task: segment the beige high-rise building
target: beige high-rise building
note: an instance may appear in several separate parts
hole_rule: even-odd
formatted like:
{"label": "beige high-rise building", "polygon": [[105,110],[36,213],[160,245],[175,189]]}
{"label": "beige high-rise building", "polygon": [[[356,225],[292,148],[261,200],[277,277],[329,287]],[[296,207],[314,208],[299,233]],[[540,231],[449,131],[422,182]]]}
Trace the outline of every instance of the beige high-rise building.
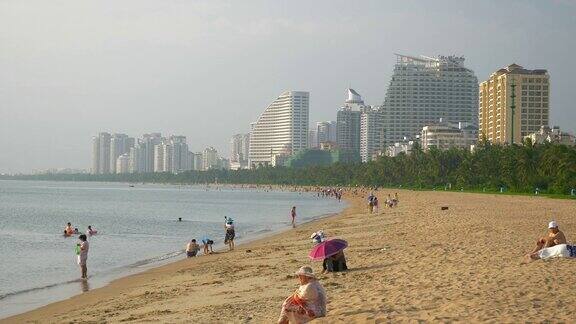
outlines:
{"label": "beige high-rise building", "polygon": [[[511,143],[512,137],[512,127],[514,132],[513,141],[517,144],[521,143],[524,136],[539,131],[541,126],[549,126],[550,101],[549,97],[550,89],[548,71],[542,69],[528,70],[517,64],[512,64],[491,74],[490,78],[479,85],[479,139],[482,140],[484,136],[489,141],[493,143]],[[512,119],[512,85],[515,85],[515,100],[514,119]]]}

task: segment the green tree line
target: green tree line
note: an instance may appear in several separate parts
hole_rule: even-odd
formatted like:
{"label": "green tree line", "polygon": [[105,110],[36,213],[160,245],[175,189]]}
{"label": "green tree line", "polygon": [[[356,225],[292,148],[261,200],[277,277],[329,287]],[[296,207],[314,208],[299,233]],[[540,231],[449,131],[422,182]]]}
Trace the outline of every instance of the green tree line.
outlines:
{"label": "green tree line", "polygon": [[576,189],[576,147],[555,144],[533,145],[492,145],[486,142],[478,145],[474,151],[459,149],[423,151],[416,146],[410,155],[401,154],[396,157],[381,157],[368,163],[348,164],[339,163],[328,166],[316,166],[303,168],[269,167],[247,170],[226,170],[188,171],[177,174],[165,173],[145,173],[100,175],[80,174],[67,175],[61,174],[27,175],[11,176],[16,179],[80,181],[113,181],[137,183],[179,183],[184,184],[217,183],[298,185],[331,186],[363,186],[396,187],[429,189],[449,187],[453,189],[497,191],[502,187],[508,192],[523,193],[532,193],[538,188],[542,193],[557,194],[570,194],[572,189]]}

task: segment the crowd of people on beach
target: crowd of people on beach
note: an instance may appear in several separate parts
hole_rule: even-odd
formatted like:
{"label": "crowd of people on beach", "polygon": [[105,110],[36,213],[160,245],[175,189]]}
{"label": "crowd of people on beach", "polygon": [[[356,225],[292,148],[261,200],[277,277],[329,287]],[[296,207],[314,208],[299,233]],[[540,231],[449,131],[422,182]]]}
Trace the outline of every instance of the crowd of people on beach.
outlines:
{"label": "crowd of people on beach", "polygon": [[[283,301],[278,322],[282,324],[295,323],[305,323],[317,318],[326,316],[327,312],[326,308],[327,294],[319,279],[310,266],[302,266],[295,273],[299,283],[297,290]],[[576,245],[569,244],[563,231],[560,230],[557,222],[553,220],[548,223],[548,233],[537,240],[535,246],[526,256],[527,261],[542,260],[559,257],[576,258]],[[333,198],[340,201],[345,193],[367,200],[369,213],[379,214],[379,200],[377,196],[378,188],[354,188],[350,189],[336,188],[318,188],[314,189],[318,198]],[[97,234],[90,224],[84,234],[68,222],[63,232],[66,237],[78,234],[79,242],[76,246],[77,262],[80,267],[82,279],[87,279],[87,263],[89,247],[88,237]],[[318,261],[322,261],[322,274],[347,271],[348,267],[344,251],[344,247],[326,255]],[[212,254],[214,242],[209,236],[204,236],[199,242],[195,237],[186,244],[185,253],[188,258],[197,257],[202,249],[204,255]],[[236,234],[234,220],[230,217],[224,216],[224,243],[230,252],[236,247],[234,241]],[[324,230],[317,230],[310,237],[313,249],[332,241],[326,235]],[[399,203],[398,193],[387,194],[384,207],[395,208]],[[297,223],[297,211],[296,206],[291,206],[289,214],[289,219],[292,227],[295,228]]]}
{"label": "crowd of people on beach", "polygon": [[[377,196],[372,192],[368,195],[367,200],[368,209],[370,214],[374,213],[377,214],[379,213],[379,200]],[[395,193],[393,198],[389,193],[388,195],[384,205],[388,207],[388,208],[392,208],[397,206],[399,202],[398,195],[398,193]]]}

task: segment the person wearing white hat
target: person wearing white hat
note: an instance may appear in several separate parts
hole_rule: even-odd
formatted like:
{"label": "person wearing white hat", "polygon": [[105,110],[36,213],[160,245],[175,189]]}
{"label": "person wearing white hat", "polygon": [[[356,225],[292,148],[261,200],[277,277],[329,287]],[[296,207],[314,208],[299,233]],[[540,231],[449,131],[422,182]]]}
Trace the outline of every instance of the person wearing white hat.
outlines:
{"label": "person wearing white hat", "polygon": [[562,244],[566,244],[567,240],[563,232],[559,230],[558,225],[556,221],[553,220],[549,222],[548,227],[549,230],[547,235],[537,240],[535,249],[529,254],[531,255],[539,251],[544,248],[552,247],[556,245]]}
{"label": "person wearing white hat", "polygon": [[300,281],[300,285],[296,292],[284,301],[278,322],[279,324],[298,323],[306,323],[316,318],[322,317],[326,316],[326,293],[324,289],[317,279],[311,267],[303,266],[295,273]]}

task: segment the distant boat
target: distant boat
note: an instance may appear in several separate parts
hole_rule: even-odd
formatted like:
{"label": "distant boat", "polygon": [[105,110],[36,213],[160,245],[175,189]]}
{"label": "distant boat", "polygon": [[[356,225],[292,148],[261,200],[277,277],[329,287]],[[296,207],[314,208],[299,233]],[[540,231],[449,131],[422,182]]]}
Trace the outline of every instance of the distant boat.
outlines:
{"label": "distant boat", "polygon": [[134,188],[136,186],[132,185],[129,185],[130,188]]}

